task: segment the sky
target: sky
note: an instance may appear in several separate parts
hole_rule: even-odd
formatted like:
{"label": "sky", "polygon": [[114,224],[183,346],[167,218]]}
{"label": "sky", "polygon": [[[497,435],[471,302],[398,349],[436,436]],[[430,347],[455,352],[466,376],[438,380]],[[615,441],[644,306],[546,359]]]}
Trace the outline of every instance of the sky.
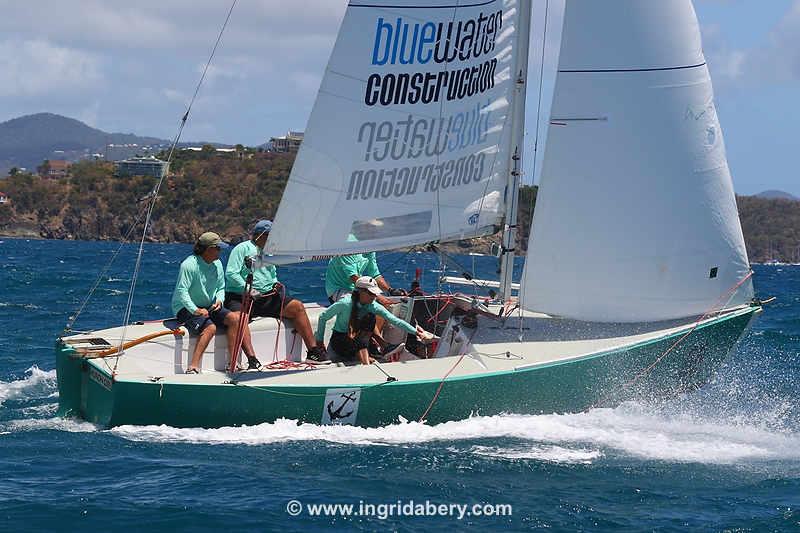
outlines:
{"label": "sky", "polygon": [[[30,0],[0,0],[0,122],[26,114],[46,111],[73,117],[106,131],[172,138],[229,8],[229,0]],[[800,176],[795,159],[800,150],[800,104],[800,0],[695,0],[736,190],[741,194],[753,194],[768,189],[781,189],[800,197]],[[239,0],[184,133],[183,139],[257,145],[288,130],[303,130],[346,7],[346,0]],[[544,0],[535,0],[533,56],[540,58]],[[557,28],[564,0],[550,0],[549,28]],[[545,57],[555,62],[557,32],[550,31]],[[536,95],[530,97],[527,124],[535,124]],[[533,158],[526,159],[527,180],[533,175]],[[529,145],[536,127],[528,126]]]}

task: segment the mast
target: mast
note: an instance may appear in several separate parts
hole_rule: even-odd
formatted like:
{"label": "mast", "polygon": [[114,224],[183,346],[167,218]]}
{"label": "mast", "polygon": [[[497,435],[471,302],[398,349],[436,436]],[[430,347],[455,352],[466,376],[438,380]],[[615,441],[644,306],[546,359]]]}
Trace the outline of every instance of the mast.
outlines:
{"label": "mast", "polygon": [[517,42],[518,52],[515,72],[517,77],[514,90],[512,118],[511,143],[509,170],[505,194],[508,207],[505,221],[500,259],[500,282],[498,298],[503,301],[510,298],[517,237],[517,225],[519,202],[519,189],[522,172],[527,80],[532,6],[533,0],[520,0],[519,32]]}

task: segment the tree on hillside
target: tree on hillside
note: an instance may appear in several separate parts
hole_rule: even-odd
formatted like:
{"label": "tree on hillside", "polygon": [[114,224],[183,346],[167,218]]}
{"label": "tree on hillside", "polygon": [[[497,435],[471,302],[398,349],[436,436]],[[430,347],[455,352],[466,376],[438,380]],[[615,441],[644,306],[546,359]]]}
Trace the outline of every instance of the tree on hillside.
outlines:
{"label": "tree on hillside", "polygon": [[37,173],[41,176],[48,176],[51,168],[50,161],[46,159],[45,159],[41,165],[37,166]]}

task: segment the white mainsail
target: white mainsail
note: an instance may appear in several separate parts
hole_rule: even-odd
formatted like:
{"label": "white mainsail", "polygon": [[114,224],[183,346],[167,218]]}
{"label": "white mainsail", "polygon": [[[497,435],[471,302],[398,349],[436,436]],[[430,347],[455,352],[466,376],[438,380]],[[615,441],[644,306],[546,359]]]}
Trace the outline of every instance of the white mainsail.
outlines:
{"label": "white mainsail", "polygon": [[470,238],[495,231],[505,212],[504,190],[508,171],[512,100],[517,49],[518,0],[434,0],[374,0],[349,3],[275,221],[266,250],[275,257],[294,256],[301,258],[395,248],[432,241]]}
{"label": "white mainsail", "polygon": [[523,277],[522,304],[525,308],[582,320],[609,322],[655,321],[699,315],[718,305],[745,303],[753,297],[749,280],[734,293],[730,292],[750,271],[707,66],[702,52],[698,22],[690,0],[566,0],[560,59],[541,180]]}

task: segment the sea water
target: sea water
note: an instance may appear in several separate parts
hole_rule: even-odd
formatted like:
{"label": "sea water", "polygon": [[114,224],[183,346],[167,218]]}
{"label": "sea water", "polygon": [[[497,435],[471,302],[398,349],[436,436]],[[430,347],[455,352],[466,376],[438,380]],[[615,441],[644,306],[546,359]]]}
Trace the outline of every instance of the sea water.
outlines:
{"label": "sea water", "polygon": [[[4,240],[0,245],[0,527],[3,531],[89,528],[105,530],[185,528],[195,530],[229,529],[294,531],[312,529],[450,531],[454,528],[530,530],[658,531],[798,531],[800,523],[800,267],[755,266],[755,283],[759,297],[776,296],[711,382],[703,388],[660,405],[633,403],[576,414],[480,417],[433,426],[403,421],[383,428],[327,427],[286,420],[250,427],[210,429],[178,429],[164,426],[100,428],[86,422],[55,417],[58,399],[53,348],[56,339],[118,244],[95,242]],[[169,300],[180,260],[190,253],[190,246],[147,244],[131,320],[153,319],[169,315]],[[75,325],[75,330],[107,327],[122,321],[136,249],[128,244],[108,271]],[[444,266],[432,254],[380,254],[379,263],[393,286],[408,286],[416,268],[424,269],[423,286],[433,289],[437,282],[435,270],[458,276],[465,271],[492,278],[496,264],[492,257],[458,256]],[[279,278],[299,297],[309,302],[324,299],[324,264],[279,268]],[[316,504],[351,506],[330,508],[328,517]]]}

